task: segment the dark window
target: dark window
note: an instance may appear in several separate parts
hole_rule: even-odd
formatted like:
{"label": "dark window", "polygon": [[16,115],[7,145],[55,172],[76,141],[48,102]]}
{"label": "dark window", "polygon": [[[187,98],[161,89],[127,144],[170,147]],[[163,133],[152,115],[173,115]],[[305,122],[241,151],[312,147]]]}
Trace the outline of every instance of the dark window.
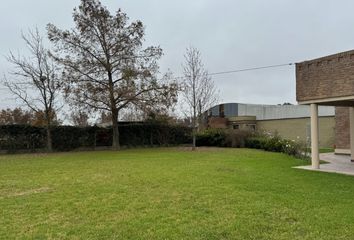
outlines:
{"label": "dark window", "polygon": [[233,125],[233,129],[239,129],[239,125],[238,124],[234,124],[236,125]]}
{"label": "dark window", "polygon": [[252,124],[248,125],[249,126],[249,130],[250,129],[253,131],[257,130],[256,129],[256,125]]}
{"label": "dark window", "polygon": [[219,115],[220,117],[224,117],[225,116],[224,111],[224,106],[225,105],[221,104],[219,110]]}

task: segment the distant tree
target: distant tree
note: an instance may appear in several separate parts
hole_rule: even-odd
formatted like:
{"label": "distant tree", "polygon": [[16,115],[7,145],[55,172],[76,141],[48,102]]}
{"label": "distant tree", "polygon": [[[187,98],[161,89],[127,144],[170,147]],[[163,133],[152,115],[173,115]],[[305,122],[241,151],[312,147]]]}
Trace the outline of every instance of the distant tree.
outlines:
{"label": "distant tree", "polygon": [[22,37],[30,54],[29,57],[15,56],[11,51],[7,59],[13,66],[14,70],[9,73],[10,78],[5,75],[4,80],[4,84],[16,98],[22,101],[30,109],[38,114],[43,113],[45,124],[47,131],[47,147],[48,151],[52,151],[52,143],[51,130],[52,122],[55,117],[55,113],[57,109],[57,102],[61,87],[61,83],[58,77],[57,72],[58,69],[56,65],[51,59],[40,35],[38,29],[31,31],[26,35],[22,34]]}
{"label": "distant tree", "polygon": [[288,105],[292,105],[294,104],[287,102],[282,103],[284,104],[276,104],[279,106],[284,105],[284,106]]}
{"label": "distant tree", "polygon": [[[41,127],[46,127],[47,123],[47,117],[44,111],[35,111],[37,112],[32,112],[33,114],[33,119],[31,123],[31,125]],[[53,126],[57,126],[61,124],[62,122],[59,120],[55,111],[53,111],[50,117],[51,127]]]}
{"label": "distant tree", "polygon": [[146,118],[145,121],[151,123],[155,123],[172,124],[176,124],[178,123],[177,119],[165,112],[153,111],[148,113]]}
{"label": "distant tree", "polygon": [[127,122],[140,121],[144,121],[144,112],[136,106],[132,105],[128,106],[125,108],[121,110],[120,117],[121,115],[120,120],[123,121]]}
{"label": "distant tree", "polygon": [[1,110],[0,115],[0,124],[2,125],[21,124],[28,124],[28,125],[32,124],[34,116],[32,111],[24,110],[21,108],[17,108],[13,109],[7,108],[9,109],[5,109]]}
{"label": "distant tree", "polygon": [[84,127],[89,126],[89,121],[88,123],[89,117],[88,113],[82,110],[75,110],[77,111],[73,111],[70,116],[71,120],[75,126]]}
{"label": "distant tree", "polygon": [[103,112],[105,111],[101,112],[101,114],[97,122],[99,124],[108,125],[112,125],[112,117],[109,112]]}
{"label": "distant tree", "polygon": [[137,105],[142,104],[152,106],[162,101],[168,103],[176,99],[176,84],[168,82],[165,77],[162,81],[156,77],[159,69],[157,61],[162,55],[161,47],[154,47],[142,48],[144,34],[144,26],[140,20],[128,24],[129,18],[120,9],[113,15],[97,0],[81,0],[79,7],[74,9],[73,16],[75,27],[71,30],[61,30],[50,23],[47,28],[49,39],[54,43],[56,50],[54,54],[56,61],[63,65],[66,82],[66,90],[67,96],[73,104],[82,105],[98,111],[105,111],[110,115],[113,128],[113,140],[112,147],[117,150],[120,148],[118,122],[120,111],[131,105]]}
{"label": "distant tree", "polygon": [[184,56],[185,60],[184,65],[183,63],[184,77],[181,82],[182,88],[182,95],[184,100],[188,107],[187,116],[191,118],[191,120],[193,131],[193,151],[196,146],[196,136],[198,121],[198,119],[200,124],[202,113],[218,102],[218,92],[215,85],[213,81],[209,75],[202,62],[201,55],[200,51],[194,47],[186,48],[186,52]]}
{"label": "distant tree", "polygon": [[[8,108],[9,109],[4,109],[0,111],[0,124],[3,125],[20,124],[38,126],[45,127],[47,122],[46,120],[45,113],[42,111],[38,111],[36,112],[32,110],[25,110],[21,108],[10,109]],[[51,125],[58,125],[61,123],[57,118],[55,113],[53,113],[51,121]]]}

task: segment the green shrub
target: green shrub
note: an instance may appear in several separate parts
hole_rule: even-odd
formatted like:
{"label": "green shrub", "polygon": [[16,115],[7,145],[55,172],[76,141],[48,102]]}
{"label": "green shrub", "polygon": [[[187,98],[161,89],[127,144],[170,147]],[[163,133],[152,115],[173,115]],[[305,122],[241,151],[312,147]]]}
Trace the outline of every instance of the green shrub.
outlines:
{"label": "green shrub", "polygon": [[279,135],[275,134],[276,135],[271,135],[267,134],[269,135],[263,135],[251,137],[246,139],[246,143],[245,146],[249,148],[263,149],[263,150],[275,152],[282,152],[292,156],[295,156],[301,158],[305,158],[307,157],[306,150],[306,144],[303,144],[305,143],[299,141],[282,139]]}
{"label": "green shrub", "polygon": [[248,138],[251,136],[251,132],[250,131],[240,130],[236,130],[230,129],[232,130],[227,130],[225,134],[225,145],[228,147],[238,148],[242,148],[245,147],[247,138]]}
{"label": "green shrub", "polygon": [[206,146],[227,147],[245,147],[246,141],[247,138],[251,135],[249,131],[240,130],[226,129],[208,129],[206,130],[201,132],[196,135],[196,142],[197,146]]}
{"label": "green shrub", "polygon": [[299,158],[308,158],[307,148],[306,143],[300,141],[290,140],[283,140],[283,147],[282,152],[283,152],[289,155],[295,156]]}
{"label": "green shrub", "polygon": [[251,137],[247,139],[246,138],[245,147],[250,148],[260,149],[264,149],[264,143],[266,140],[264,138],[260,137]]}
{"label": "green shrub", "polygon": [[281,138],[277,135],[270,137],[265,141],[264,142],[264,150],[268,151],[277,152],[281,152],[283,148],[283,143]]}
{"label": "green shrub", "polygon": [[225,147],[226,143],[225,145],[226,134],[224,130],[218,129],[208,129],[206,130],[201,132],[196,135],[196,145],[199,146],[210,146]]}

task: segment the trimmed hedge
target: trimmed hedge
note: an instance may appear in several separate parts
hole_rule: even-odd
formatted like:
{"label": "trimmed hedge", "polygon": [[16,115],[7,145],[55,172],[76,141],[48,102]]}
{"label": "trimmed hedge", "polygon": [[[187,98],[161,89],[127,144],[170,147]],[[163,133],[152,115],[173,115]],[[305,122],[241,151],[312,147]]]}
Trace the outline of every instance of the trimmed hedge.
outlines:
{"label": "trimmed hedge", "polygon": [[[122,146],[164,145],[173,145],[191,143],[191,129],[180,125],[171,125],[155,123],[136,123],[134,124],[126,124],[119,126],[120,142]],[[62,126],[57,126],[52,128],[52,133],[53,149],[57,151],[67,151],[79,148],[92,148],[112,145],[112,128],[86,127]],[[8,152],[25,151],[31,151],[33,152],[42,150],[46,148],[46,133],[45,128],[25,125],[4,125],[0,127],[0,150]]]}
{"label": "trimmed hedge", "polygon": [[[84,127],[64,126],[54,127],[51,131],[52,133],[53,149],[57,151],[67,151],[75,149],[82,147],[85,148],[90,148],[95,147],[95,133],[100,128],[94,127]],[[44,140],[46,139],[46,136],[43,136]]]}
{"label": "trimmed hedge", "polygon": [[245,143],[247,138],[252,134],[248,131],[240,130],[226,129],[228,130],[216,129],[208,129],[206,130],[201,132],[196,135],[196,145],[199,146],[206,146],[229,147],[235,147],[239,148],[241,147],[245,147]]}
{"label": "trimmed hedge", "polygon": [[46,136],[45,128],[36,127],[25,125],[4,125],[0,127],[0,150],[6,150],[9,152],[14,152],[20,149],[26,149],[31,151],[35,151],[35,149],[44,148],[46,139],[42,136]]}
{"label": "trimmed hedge", "polygon": [[210,146],[225,147],[225,142],[226,136],[225,131],[224,131],[217,129],[208,129],[206,130],[201,132],[196,135],[196,145],[199,146]]}

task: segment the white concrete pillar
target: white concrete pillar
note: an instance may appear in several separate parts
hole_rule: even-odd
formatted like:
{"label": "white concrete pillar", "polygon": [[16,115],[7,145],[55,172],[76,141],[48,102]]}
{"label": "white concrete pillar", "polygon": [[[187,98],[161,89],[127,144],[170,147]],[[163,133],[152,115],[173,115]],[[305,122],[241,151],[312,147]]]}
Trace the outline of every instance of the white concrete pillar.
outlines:
{"label": "white concrete pillar", "polygon": [[354,162],[354,107],[350,107],[349,110],[349,116],[350,120],[349,118],[350,126],[350,140],[351,156],[351,161]]}
{"label": "white concrete pillar", "polygon": [[311,104],[311,150],[312,164],[312,168],[315,169],[319,169],[319,135],[318,116],[318,105],[316,104]]}

